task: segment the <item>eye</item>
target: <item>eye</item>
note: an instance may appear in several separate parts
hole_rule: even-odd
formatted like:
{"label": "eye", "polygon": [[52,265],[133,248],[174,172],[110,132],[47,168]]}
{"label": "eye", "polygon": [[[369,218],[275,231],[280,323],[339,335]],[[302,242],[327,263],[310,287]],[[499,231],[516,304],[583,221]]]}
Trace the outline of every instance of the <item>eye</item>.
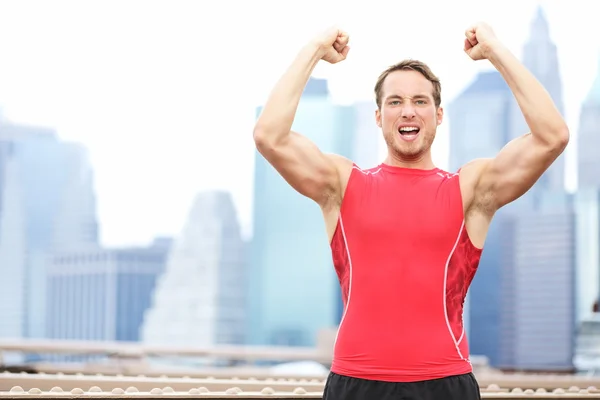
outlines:
{"label": "eye", "polygon": [[426,103],[426,101],[424,100],[418,100],[417,99],[416,104],[421,105],[425,105]]}
{"label": "eye", "polygon": [[388,103],[391,105],[399,105],[400,103],[400,101],[398,100],[393,100]]}

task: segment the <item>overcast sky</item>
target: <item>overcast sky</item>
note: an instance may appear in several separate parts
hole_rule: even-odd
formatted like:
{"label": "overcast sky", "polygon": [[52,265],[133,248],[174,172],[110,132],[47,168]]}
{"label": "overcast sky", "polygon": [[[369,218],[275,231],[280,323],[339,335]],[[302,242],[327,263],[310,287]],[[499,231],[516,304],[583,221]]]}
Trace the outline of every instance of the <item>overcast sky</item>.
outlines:
{"label": "overcast sky", "polygon": [[[216,188],[232,190],[246,234],[250,232],[254,146],[251,137],[255,107],[261,103],[299,48],[316,32],[330,24],[338,24],[350,33],[352,50],[344,64],[319,66],[314,75],[330,79],[333,96],[339,103],[371,97],[372,86],[380,70],[403,58],[412,57],[426,61],[442,79],[444,103],[450,102],[481,69],[490,69],[489,62],[472,62],[462,51],[464,30],[473,22],[483,20],[491,24],[499,36],[519,57],[538,4],[543,6],[550,23],[552,38],[558,46],[565,98],[566,117],[572,131],[576,132],[580,105],[593,83],[600,54],[600,25],[591,8],[593,3],[580,0],[518,1],[518,7],[501,2],[468,0],[402,2],[394,0],[357,1],[353,6],[346,0],[271,1],[267,0],[204,1],[54,1],[0,0],[0,104],[6,116],[15,121],[54,127],[62,138],[82,142],[89,148],[96,173],[99,213],[104,243],[111,245],[147,243],[154,235],[178,233],[184,222],[195,192]],[[445,168],[447,160],[447,120],[439,132],[434,154],[439,167]],[[574,170],[570,162],[568,188],[574,189]]]}

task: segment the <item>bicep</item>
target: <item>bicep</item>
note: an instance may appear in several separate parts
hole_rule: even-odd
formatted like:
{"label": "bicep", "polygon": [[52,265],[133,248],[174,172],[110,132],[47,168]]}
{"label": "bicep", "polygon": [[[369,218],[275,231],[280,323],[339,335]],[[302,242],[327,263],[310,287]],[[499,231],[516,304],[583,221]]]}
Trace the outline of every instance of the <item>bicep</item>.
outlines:
{"label": "bicep", "polygon": [[323,153],[312,141],[298,133],[292,132],[278,144],[257,141],[257,149],[261,154],[296,191],[322,205],[339,194],[341,185],[335,162],[331,157]]}
{"label": "bicep", "polygon": [[478,195],[486,197],[493,201],[495,210],[517,199],[526,193],[538,180],[562,152],[563,149],[547,145],[533,135],[529,133],[511,141],[493,158],[488,161],[483,169],[478,185]]}

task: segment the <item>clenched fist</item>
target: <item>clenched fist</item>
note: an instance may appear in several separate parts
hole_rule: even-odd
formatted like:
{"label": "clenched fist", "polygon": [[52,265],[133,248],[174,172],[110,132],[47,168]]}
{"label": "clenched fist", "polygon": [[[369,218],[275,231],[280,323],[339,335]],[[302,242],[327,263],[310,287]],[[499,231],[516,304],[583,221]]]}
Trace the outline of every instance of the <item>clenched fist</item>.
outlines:
{"label": "clenched fist", "polygon": [[313,43],[318,46],[320,58],[332,64],[345,60],[350,48],[348,45],[349,41],[349,37],[347,33],[337,28],[333,27],[323,32],[315,38],[313,39]]}
{"label": "clenched fist", "polygon": [[490,26],[484,23],[479,23],[472,26],[464,32],[466,37],[464,44],[464,51],[474,60],[488,59],[489,56],[494,47],[498,45],[498,39]]}

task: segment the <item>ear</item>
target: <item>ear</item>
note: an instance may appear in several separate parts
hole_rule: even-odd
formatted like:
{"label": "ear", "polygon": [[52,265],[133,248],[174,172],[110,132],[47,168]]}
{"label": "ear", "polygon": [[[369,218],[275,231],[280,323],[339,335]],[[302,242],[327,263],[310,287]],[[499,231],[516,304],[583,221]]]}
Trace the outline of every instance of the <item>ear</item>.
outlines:
{"label": "ear", "polygon": [[375,111],[375,117],[377,126],[380,128],[382,127],[381,114],[380,108]]}
{"label": "ear", "polygon": [[442,107],[438,107],[437,111],[436,112],[437,125],[440,126],[443,120],[443,117],[444,111]]}

